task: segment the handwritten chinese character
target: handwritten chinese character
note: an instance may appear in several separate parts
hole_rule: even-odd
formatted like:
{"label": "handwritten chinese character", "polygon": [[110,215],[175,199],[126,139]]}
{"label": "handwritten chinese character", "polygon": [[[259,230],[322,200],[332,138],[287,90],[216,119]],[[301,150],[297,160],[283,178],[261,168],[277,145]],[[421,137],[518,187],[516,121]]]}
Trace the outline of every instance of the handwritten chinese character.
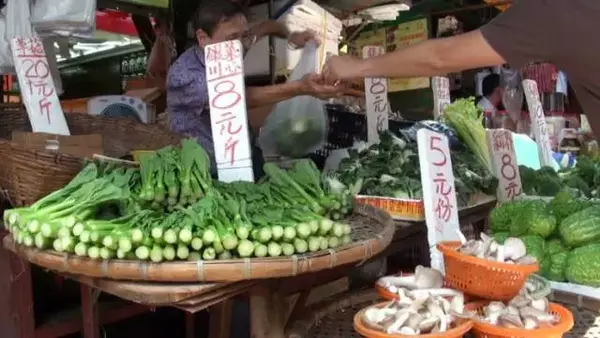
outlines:
{"label": "handwritten chinese character", "polygon": [[514,200],[514,199],[522,194],[522,191],[514,181],[511,181],[505,188],[506,193],[509,200]]}
{"label": "handwritten chinese character", "polygon": [[235,164],[235,159],[236,161],[235,154],[236,148],[239,142],[239,140],[232,138],[234,137],[229,137],[225,144],[224,152],[225,156],[229,159],[231,167]]}
{"label": "handwritten chinese character", "polygon": [[453,206],[451,205],[449,197],[447,196],[441,195],[443,196],[438,196],[436,202],[434,211],[435,211],[436,216],[439,220],[443,220],[444,222],[448,222],[451,216]]}
{"label": "handwritten chinese character", "polygon": [[39,102],[39,108],[42,115],[43,116],[45,115],[47,118],[48,124],[51,124],[51,120],[50,113],[51,102],[47,100],[47,98],[43,97]]}
{"label": "handwritten chinese character", "polygon": [[493,137],[493,143],[494,151],[513,151],[511,139],[510,138],[512,137],[509,133],[505,132],[494,132]]}
{"label": "handwritten chinese character", "polygon": [[34,89],[37,89],[37,93],[35,95],[39,95],[45,97],[43,98],[47,98],[54,94],[54,88],[51,88],[49,83],[47,81],[41,80],[34,81],[30,80],[27,80],[27,84],[29,89],[29,94],[34,95]]}
{"label": "handwritten chinese character", "polygon": [[24,57],[22,58],[28,57],[33,58],[46,57],[45,52],[41,40],[37,38],[17,38],[16,42],[17,50],[17,57]]}
{"label": "handwritten chinese character", "polygon": [[441,172],[436,175],[439,178],[434,178],[433,182],[435,183],[436,187],[436,193],[445,196],[449,195],[451,192],[451,186]]}

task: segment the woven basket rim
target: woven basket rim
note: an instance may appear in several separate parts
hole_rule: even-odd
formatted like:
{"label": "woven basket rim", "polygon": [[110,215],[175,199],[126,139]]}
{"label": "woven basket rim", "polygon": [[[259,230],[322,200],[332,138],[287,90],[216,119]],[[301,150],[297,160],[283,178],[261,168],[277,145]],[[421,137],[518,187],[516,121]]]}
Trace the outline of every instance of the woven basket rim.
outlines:
{"label": "woven basket rim", "polygon": [[355,207],[355,213],[378,221],[382,226],[381,231],[371,238],[349,244],[334,250],[319,251],[312,253],[287,257],[269,258],[252,258],[229,260],[195,261],[189,261],[154,263],[143,261],[112,260],[108,261],[102,261],[49,251],[44,251],[15,244],[11,236],[4,237],[4,247],[30,262],[48,269],[91,277],[126,280],[153,281],[162,282],[166,281],[177,282],[231,282],[245,280],[293,276],[311,272],[315,272],[343,265],[355,263],[362,264],[385,249],[392,241],[395,230],[395,224],[389,215],[381,210],[367,205]]}
{"label": "woven basket rim", "polygon": [[461,246],[461,243],[457,241],[445,241],[437,243],[436,248],[445,256],[451,257],[458,260],[488,269],[498,269],[525,274],[530,274],[539,271],[539,263],[525,265],[511,264],[499,262],[496,262],[480,258],[469,256],[460,253],[455,249]]}

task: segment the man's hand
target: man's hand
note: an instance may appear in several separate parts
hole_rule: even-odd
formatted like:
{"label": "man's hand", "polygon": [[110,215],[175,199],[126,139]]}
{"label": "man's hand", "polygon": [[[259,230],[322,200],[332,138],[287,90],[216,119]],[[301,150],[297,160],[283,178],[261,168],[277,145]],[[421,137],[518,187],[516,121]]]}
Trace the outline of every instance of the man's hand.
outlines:
{"label": "man's hand", "polygon": [[318,43],[316,44],[320,44],[320,42],[312,31],[307,30],[307,31],[291,33],[288,41],[293,45],[299,48],[301,48],[305,46],[307,42],[312,41],[314,41]]}
{"label": "man's hand", "polygon": [[302,88],[303,94],[312,96],[316,97],[320,99],[327,99],[341,96],[345,93],[346,89],[345,87],[325,84],[323,76],[320,74],[312,73],[314,74],[308,74],[302,78]]}
{"label": "man's hand", "polygon": [[326,84],[335,84],[344,81],[346,82],[362,78],[361,71],[364,67],[364,60],[351,56],[345,55],[347,56],[331,56],[326,62],[323,68],[322,73]]}

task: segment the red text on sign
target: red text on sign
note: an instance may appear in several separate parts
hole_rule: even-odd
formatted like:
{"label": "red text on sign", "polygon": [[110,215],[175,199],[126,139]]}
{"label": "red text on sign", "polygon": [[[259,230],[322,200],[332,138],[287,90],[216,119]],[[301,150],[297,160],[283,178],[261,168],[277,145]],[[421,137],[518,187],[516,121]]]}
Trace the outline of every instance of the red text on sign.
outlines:
{"label": "red text on sign", "polygon": [[51,124],[51,114],[52,102],[48,99],[56,93],[51,82],[50,71],[43,45],[40,39],[36,38],[18,38],[16,44],[17,53],[15,62],[19,63],[20,68],[24,70],[24,76],[26,79],[26,89],[31,97],[36,98],[40,111],[41,115],[46,117],[48,124]]}
{"label": "red text on sign", "polygon": [[436,157],[441,157],[441,159],[437,161],[432,162],[434,166],[440,167],[446,165],[447,161],[447,157],[445,153],[440,146],[442,141],[441,137],[436,136],[432,136],[430,139],[429,146],[429,150],[435,152],[439,155]]}

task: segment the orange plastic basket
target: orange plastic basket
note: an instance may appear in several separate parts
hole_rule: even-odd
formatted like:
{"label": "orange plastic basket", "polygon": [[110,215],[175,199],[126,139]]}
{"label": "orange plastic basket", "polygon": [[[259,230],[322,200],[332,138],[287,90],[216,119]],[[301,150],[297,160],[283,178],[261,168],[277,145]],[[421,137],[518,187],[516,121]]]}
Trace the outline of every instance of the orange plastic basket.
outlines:
{"label": "orange plastic basket", "polygon": [[511,299],[517,295],[524,285],[529,275],[539,270],[539,264],[523,265],[511,264],[496,262],[465,255],[458,252],[457,248],[461,246],[460,242],[441,242],[437,244],[438,250],[443,254],[445,270],[445,280],[449,287],[460,290],[469,295],[478,297],[484,299],[503,301]]}
{"label": "orange plastic basket", "polygon": [[[363,324],[362,317],[364,313],[368,308],[368,307],[358,312],[354,317],[354,330],[361,335],[368,338],[406,338],[410,337],[437,338],[460,338],[470,330],[473,326],[473,321],[469,320],[464,320],[456,327],[445,332],[434,334],[414,335],[389,334],[376,330],[372,329]],[[390,302],[383,302],[374,306],[381,307],[386,306]]]}
{"label": "orange plastic basket", "polygon": [[[574,325],[574,319],[572,313],[564,307],[555,303],[550,303],[550,311],[559,316],[560,320],[557,324],[551,327],[532,330],[518,329],[509,329],[481,322],[474,320],[473,325],[472,332],[476,338],[561,338],[566,333],[572,329]],[[483,307],[489,302],[475,302],[466,305],[466,310],[475,311],[482,315]]]}

